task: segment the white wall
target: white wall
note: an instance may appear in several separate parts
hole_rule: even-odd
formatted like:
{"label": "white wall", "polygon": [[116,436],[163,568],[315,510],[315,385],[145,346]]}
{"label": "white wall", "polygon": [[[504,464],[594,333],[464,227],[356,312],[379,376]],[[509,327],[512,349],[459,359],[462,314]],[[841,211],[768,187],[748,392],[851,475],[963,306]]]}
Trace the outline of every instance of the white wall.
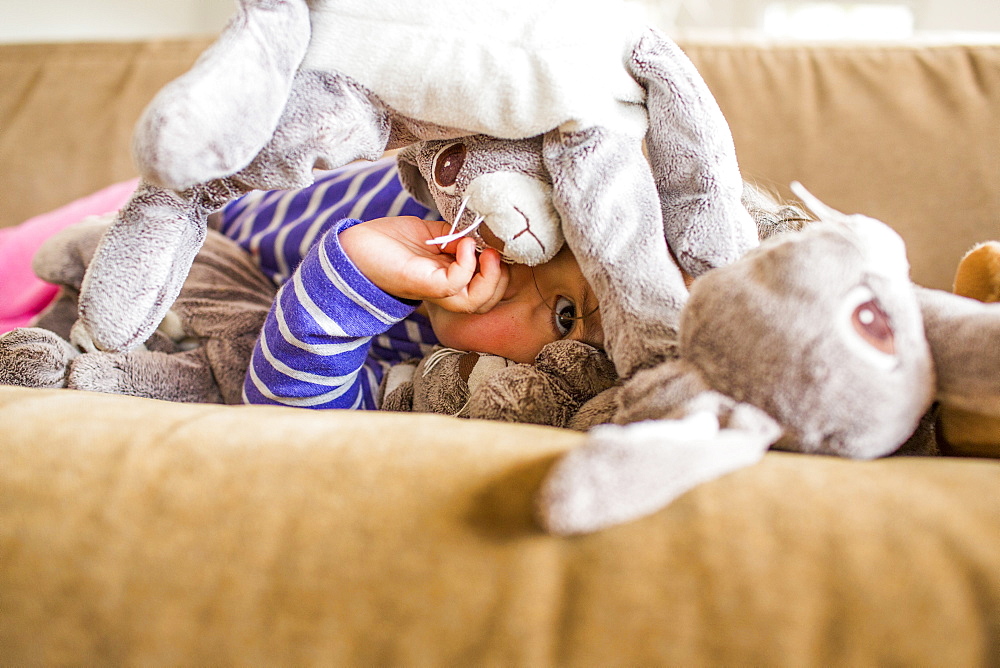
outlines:
{"label": "white wall", "polygon": [[[759,28],[764,7],[780,0],[637,0],[649,8],[650,13],[662,24],[672,23],[676,27],[683,29],[737,29],[742,30]],[[898,4],[908,6],[913,12],[915,20],[914,28],[919,32],[987,32],[1000,33],[1000,0],[831,0],[851,4]],[[785,4],[794,4],[811,0],[784,0]]]}
{"label": "white wall", "polygon": [[[996,0],[814,0],[850,4],[900,4],[910,7],[915,18],[915,30],[919,32],[989,32],[1000,33],[1000,1]],[[764,6],[780,0],[637,0],[646,5],[651,13],[665,23],[673,19],[674,25],[683,29],[716,29],[720,28],[753,29],[759,28]],[[783,0],[789,5],[810,0]]]}
{"label": "white wall", "polygon": [[236,8],[233,0],[0,0],[0,42],[76,41],[99,40],[122,40],[191,35],[216,34]]}
{"label": "white wall", "polygon": [[[0,0],[0,42],[64,41],[79,40],[120,40],[216,34],[234,10],[235,0]],[[636,0],[649,8],[651,19],[665,28],[718,29],[754,29],[758,27],[761,9],[772,0]],[[920,31],[951,31],[1000,32],[1000,0],[841,0],[858,2],[905,3],[913,8],[916,18],[916,29]]]}
{"label": "white wall", "polygon": [[992,0],[915,0],[918,20],[917,29],[938,30],[985,31],[994,32],[1000,31],[1000,2]]}

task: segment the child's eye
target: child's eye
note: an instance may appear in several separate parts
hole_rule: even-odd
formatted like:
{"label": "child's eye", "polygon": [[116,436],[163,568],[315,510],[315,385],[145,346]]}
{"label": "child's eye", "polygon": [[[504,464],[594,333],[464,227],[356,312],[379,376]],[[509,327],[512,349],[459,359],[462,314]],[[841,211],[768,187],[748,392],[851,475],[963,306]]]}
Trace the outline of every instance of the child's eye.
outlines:
{"label": "child's eye", "polygon": [[571,332],[575,325],[578,318],[576,305],[569,299],[558,295],[553,312],[555,328],[561,338],[566,336]]}

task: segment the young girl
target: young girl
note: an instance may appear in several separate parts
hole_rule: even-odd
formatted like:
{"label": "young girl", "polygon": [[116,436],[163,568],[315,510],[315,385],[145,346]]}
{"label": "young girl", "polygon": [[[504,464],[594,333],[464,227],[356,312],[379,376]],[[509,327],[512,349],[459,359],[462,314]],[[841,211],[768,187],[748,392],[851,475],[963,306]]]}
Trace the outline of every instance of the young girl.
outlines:
{"label": "young girl", "polygon": [[531,363],[545,344],[561,339],[578,339],[600,347],[603,340],[596,300],[570,251],[564,248],[555,258],[537,267],[504,264],[495,250],[476,251],[474,239],[464,238],[442,247],[429,241],[448,233],[449,225],[403,192],[391,158],[368,165],[353,165],[324,175],[311,187],[295,192],[253,193],[222,210],[220,228],[254,255],[266,274],[282,286],[257,343],[244,385],[244,401],[324,408],[377,408],[377,388],[386,369],[401,360],[426,355],[435,344],[503,356],[518,362]]}
{"label": "young girl", "polygon": [[[498,355],[529,364],[545,344],[568,337],[602,347],[603,337],[597,301],[568,247],[551,260],[537,267],[504,264],[490,248],[477,255],[473,239],[464,238],[442,247],[427,242],[449,231],[436,211],[429,210],[403,191],[392,157],[375,162],[350,165],[319,177],[315,184],[301,191],[253,193],[227,206],[218,218],[221,230],[253,254],[266,274],[282,286],[255,347],[244,386],[244,401],[316,408],[378,408],[377,390],[386,369],[401,361],[425,356],[437,345]],[[808,219],[799,209],[781,204],[747,183],[743,201],[756,221],[761,238],[801,227]]]}

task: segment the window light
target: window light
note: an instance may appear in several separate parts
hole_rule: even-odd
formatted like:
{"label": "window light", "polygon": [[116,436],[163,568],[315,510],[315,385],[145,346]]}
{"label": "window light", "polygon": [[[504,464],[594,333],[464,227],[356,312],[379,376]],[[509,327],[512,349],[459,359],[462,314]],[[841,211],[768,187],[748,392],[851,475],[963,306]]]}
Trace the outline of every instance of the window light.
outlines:
{"label": "window light", "polygon": [[814,39],[898,39],[912,36],[914,31],[914,16],[912,8],[905,4],[887,4],[839,2],[773,2],[764,8],[762,30],[771,37]]}

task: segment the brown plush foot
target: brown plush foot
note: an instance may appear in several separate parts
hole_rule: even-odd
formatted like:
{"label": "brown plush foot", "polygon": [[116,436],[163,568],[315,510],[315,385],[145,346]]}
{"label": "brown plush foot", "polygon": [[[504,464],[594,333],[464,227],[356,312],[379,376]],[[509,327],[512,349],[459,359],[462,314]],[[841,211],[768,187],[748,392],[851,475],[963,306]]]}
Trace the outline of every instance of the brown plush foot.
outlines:
{"label": "brown plush foot", "polygon": [[0,384],[14,385],[39,388],[61,388],[66,386],[66,379],[69,362],[79,354],[73,346],[52,332],[39,328],[20,328],[0,336]]}

